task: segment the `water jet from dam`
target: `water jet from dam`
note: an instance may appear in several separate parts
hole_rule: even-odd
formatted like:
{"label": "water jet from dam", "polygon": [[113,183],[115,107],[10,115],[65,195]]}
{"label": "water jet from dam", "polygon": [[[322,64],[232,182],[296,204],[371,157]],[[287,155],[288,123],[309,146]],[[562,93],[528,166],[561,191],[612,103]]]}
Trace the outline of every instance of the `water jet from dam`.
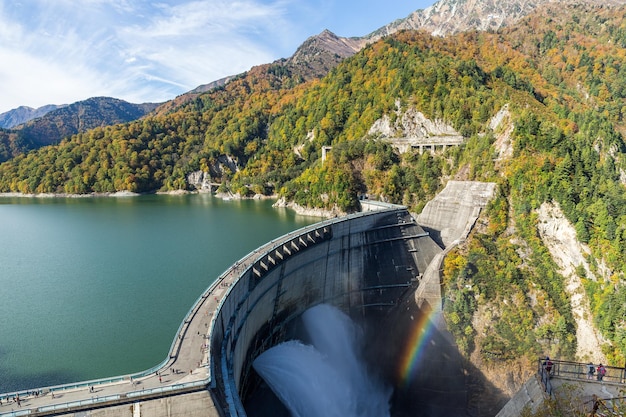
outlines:
{"label": "water jet from dam", "polygon": [[255,359],[253,366],[277,396],[295,417],[316,417],[327,416],[350,417],[382,417],[390,415],[390,398],[393,390],[368,370],[362,354],[365,340],[362,330],[345,314],[336,308],[325,304],[320,304],[305,311],[302,316],[304,327],[312,344],[305,344],[296,340],[284,342],[269,349]]}

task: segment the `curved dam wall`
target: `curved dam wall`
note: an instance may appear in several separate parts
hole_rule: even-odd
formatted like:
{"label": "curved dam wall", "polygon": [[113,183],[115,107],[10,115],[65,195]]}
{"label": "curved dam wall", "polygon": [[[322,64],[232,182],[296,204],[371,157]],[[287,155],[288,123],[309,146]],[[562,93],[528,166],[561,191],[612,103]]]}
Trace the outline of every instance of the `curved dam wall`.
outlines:
{"label": "curved dam wall", "polygon": [[216,405],[224,415],[245,416],[244,402],[258,386],[260,381],[252,369],[252,362],[260,353],[290,338],[290,332],[296,319],[309,307],[322,303],[332,304],[353,318],[373,321],[383,317],[418,287],[423,274],[432,259],[442,250],[416,222],[405,208],[396,206],[387,210],[367,212],[318,223],[273,241],[242,260],[240,277],[229,288],[213,318],[210,342],[211,385],[210,389]]}

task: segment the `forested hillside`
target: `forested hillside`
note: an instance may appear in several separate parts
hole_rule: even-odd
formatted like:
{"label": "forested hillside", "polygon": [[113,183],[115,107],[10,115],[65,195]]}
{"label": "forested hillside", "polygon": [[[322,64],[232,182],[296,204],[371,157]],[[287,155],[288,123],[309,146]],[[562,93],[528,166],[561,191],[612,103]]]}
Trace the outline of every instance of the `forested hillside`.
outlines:
{"label": "forested hillside", "polygon": [[12,129],[0,129],[0,163],[22,153],[47,145],[59,143],[65,137],[97,127],[132,121],[140,118],[156,108],[157,104],[150,103],[134,104],[118,99],[106,97],[94,97],[52,110],[40,117],[31,120]]}
{"label": "forested hillside", "polygon": [[[409,206],[416,212],[452,178],[497,182],[500,190],[471,239],[447,258],[444,273],[447,294],[446,315],[462,351],[488,364],[545,354],[575,359],[574,320],[562,277],[536,232],[537,208],[544,202],[558,201],[581,241],[592,247],[591,265],[603,261],[610,270],[585,281],[596,324],[607,341],[603,351],[612,363],[623,365],[626,355],[626,144],[623,137],[626,109],[626,8],[559,5],[544,7],[515,26],[493,33],[475,31],[441,39],[419,32],[403,32],[386,37],[340,63],[326,77],[306,82],[279,63],[260,66],[167,113],[124,124],[98,128],[70,137],[57,146],[49,146],[0,164],[0,191],[30,193],[79,193],[127,191],[142,192],[188,189],[187,175],[195,171],[214,172],[218,158],[226,154],[237,162],[238,170],[211,179],[240,195],[277,194],[304,206],[356,210],[360,193]],[[395,122],[408,109],[416,109],[430,119],[446,121],[466,138],[463,146],[436,153],[398,152],[387,142],[368,133],[373,123],[385,115]],[[500,156],[494,145],[498,132],[488,127],[492,118],[505,107],[510,114],[512,155]],[[493,323],[478,335],[472,321],[479,312]],[[326,161],[321,161],[321,146],[333,146]]]}

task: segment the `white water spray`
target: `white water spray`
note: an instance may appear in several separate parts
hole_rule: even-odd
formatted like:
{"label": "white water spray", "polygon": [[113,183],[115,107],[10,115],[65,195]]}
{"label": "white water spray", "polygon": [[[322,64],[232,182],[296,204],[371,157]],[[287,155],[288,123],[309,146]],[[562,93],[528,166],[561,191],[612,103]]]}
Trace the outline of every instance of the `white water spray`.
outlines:
{"label": "white water spray", "polygon": [[349,317],[334,307],[327,305],[318,305],[306,311],[302,316],[305,327],[314,345],[306,345],[298,341],[291,341],[280,344],[266,351],[254,360],[253,367],[265,381],[288,409],[294,417],[386,417],[390,416],[389,405],[392,389],[367,372],[365,363],[361,356],[363,337],[361,330],[355,325]]}

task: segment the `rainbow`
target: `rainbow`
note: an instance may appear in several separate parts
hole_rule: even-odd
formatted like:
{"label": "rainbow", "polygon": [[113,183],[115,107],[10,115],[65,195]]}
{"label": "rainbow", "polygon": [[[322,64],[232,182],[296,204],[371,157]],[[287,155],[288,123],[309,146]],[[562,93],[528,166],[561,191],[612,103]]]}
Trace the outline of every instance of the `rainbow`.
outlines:
{"label": "rainbow", "polygon": [[429,305],[425,303],[425,307],[421,312],[417,320],[413,320],[413,326],[402,350],[401,351],[399,371],[399,384],[406,387],[410,382],[414,374],[415,370],[420,358],[420,354],[429,339],[434,327],[432,318],[433,312]]}

